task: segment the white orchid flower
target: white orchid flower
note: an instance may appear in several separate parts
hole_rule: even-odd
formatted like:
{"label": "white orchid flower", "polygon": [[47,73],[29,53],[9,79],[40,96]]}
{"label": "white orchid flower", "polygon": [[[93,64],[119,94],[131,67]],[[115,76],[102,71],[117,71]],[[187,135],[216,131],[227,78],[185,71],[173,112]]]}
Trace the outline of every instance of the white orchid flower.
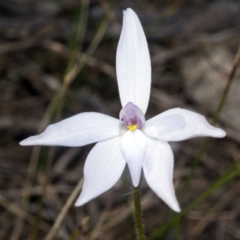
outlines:
{"label": "white orchid flower", "polygon": [[198,114],[184,109],[176,108],[166,111],[146,121],[144,116],[148,106],[150,93],[151,75],[151,65],[148,47],[144,32],[137,16],[131,8],[124,11],[123,26],[117,50],[116,64],[117,78],[121,103],[123,108],[120,112],[120,124],[118,119],[99,113],[92,112],[82,113],[48,126],[44,132],[39,135],[33,136],[23,140],[20,144],[25,146],[30,145],[64,146],[75,147],[79,147],[91,143],[98,142],[92,149],[87,158],[84,168],[84,182],[82,192],[74,205],[79,206],[84,204],[108,190],[118,181],[127,163],[131,176],[132,182],[135,187],[139,185],[142,168],[147,182],[152,190],[171,208],[175,211],[179,212],[180,208],[176,199],[172,181],[174,160],[172,150],[167,141],[179,141],[200,136],[208,136],[222,138],[227,134],[224,131],[209,124],[204,117]]}

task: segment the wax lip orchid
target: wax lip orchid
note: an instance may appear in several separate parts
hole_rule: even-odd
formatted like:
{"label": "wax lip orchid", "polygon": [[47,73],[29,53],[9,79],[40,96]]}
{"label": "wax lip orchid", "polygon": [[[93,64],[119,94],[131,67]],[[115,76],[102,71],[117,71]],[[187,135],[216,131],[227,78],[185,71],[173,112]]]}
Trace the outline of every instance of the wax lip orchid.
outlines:
{"label": "wax lip orchid", "polygon": [[146,121],[144,116],[146,112],[148,105],[150,93],[151,77],[151,65],[148,47],[143,29],[137,16],[131,8],[124,11],[123,26],[117,50],[116,64],[117,78],[121,103],[123,108],[120,112],[120,125],[118,119],[99,113],[92,112],[82,113],[48,126],[44,132],[39,135],[33,136],[23,140],[20,144],[25,146],[30,145],[62,146],[77,147],[96,142],[98,142],[89,153],[84,168],[84,182],[82,192],[74,205],[80,206],[103,193],[112,187],[119,179],[127,163],[131,176],[132,182],[135,187],[139,185],[142,168],[147,182],[152,190],[170,207],[175,211],[180,211],[179,205],[176,199],[172,181],[174,160],[172,151],[167,141],[181,141],[190,138],[202,136],[208,136],[222,138],[227,134],[221,129],[211,126],[204,117],[198,114],[184,109],[176,108],[166,111]]}

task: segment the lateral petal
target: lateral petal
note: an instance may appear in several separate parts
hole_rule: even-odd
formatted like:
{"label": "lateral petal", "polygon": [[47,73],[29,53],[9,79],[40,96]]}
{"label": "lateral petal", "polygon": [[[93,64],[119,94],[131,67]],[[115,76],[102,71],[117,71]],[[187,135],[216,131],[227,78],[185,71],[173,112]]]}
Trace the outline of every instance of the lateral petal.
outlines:
{"label": "lateral petal", "polygon": [[145,155],[147,143],[146,144],[146,139],[145,135],[139,130],[137,129],[134,131],[128,131],[122,135],[121,140],[121,149],[123,156],[126,161],[128,165],[133,184],[136,188],[139,184],[141,175],[142,166]]}
{"label": "lateral petal", "polygon": [[124,159],[120,150],[120,137],[116,137],[102,142],[97,143],[91,151],[88,156],[84,168],[84,182],[82,191],[80,195],[75,204],[75,206],[80,206],[91,200],[96,197],[108,190],[118,181],[124,169],[126,162]]}
{"label": "lateral petal", "polygon": [[129,101],[140,107],[145,115],[148,105],[150,93],[151,75],[151,66],[150,57],[149,53],[148,46],[144,32],[140,22],[136,14],[132,9],[128,8],[128,9],[124,11],[123,24],[122,30],[117,50],[116,63],[117,78],[118,82],[119,91],[121,102],[123,108]]}
{"label": "lateral petal", "polygon": [[164,112],[154,117],[146,122],[142,130],[145,134],[151,137],[166,141],[180,141],[191,138],[205,136],[220,138],[225,137],[226,133],[222,129],[211,126],[203,116],[194,112],[187,110],[179,108],[175,108]]}
{"label": "lateral petal", "polygon": [[152,190],[171,208],[178,213],[180,211],[180,207],[176,198],[173,183],[173,171],[174,159],[172,151],[168,143],[166,142],[153,139],[146,137],[148,146],[147,147],[145,158],[143,165],[143,171],[147,182]]}
{"label": "lateral petal", "polygon": [[119,120],[109,116],[99,113],[91,112],[86,113],[81,113],[66,119],[54,124],[48,126],[44,132],[38,135],[30,137],[20,142],[20,145],[28,146],[29,145],[35,145],[58,146],[69,146],[74,147],[81,146],[92,143],[105,140],[119,135],[124,131],[119,125]]}

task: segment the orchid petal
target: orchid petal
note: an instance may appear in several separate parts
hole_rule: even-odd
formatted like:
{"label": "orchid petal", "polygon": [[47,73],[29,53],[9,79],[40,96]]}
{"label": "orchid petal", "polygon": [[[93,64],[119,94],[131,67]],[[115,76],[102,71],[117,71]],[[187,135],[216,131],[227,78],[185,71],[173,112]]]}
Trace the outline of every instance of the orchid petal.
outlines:
{"label": "orchid petal", "polygon": [[123,156],[126,161],[128,165],[133,184],[136,188],[139,184],[139,183],[141,175],[142,166],[145,155],[146,149],[146,139],[145,135],[139,130],[137,129],[134,131],[128,131],[122,135],[121,140],[121,149]]}
{"label": "orchid petal", "polygon": [[124,107],[129,101],[141,108],[141,109],[145,115],[148,105],[150,93],[151,75],[151,65],[149,52],[147,43],[145,35],[140,22],[137,16],[134,11],[128,8],[124,13],[123,24],[122,30],[117,50],[116,65],[118,83],[119,91],[122,107]]}
{"label": "orchid petal", "polygon": [[188,110],[177,108],[171,109],[160,114],[145,122],[145,124],[142,130],[144,133],[151,137],[166,141],[180,141],[191,138],[205,136],[220,138],[224,137],[227,134],[222,129],[211,126],[203,116]]}
{"label": "orchid petal", "polygon": [[36,145],[59,146],[73,146],[71,147],[81,146],[99,141],[105,140],[120,135],[122,130],[119,126],[119,120],[103,114],[99,113],[90,112],[88,113],[81,113],[66,119],[54,124],[48,126],[44,132],[39,135],[33,136],[26,139],[21,142],[20,141],[20,145]]}
{"label": "orchid petal", "polygon": [[146,152],[145,159],[143,165],[143,169],[146,180],[152,190],[171,208],[178,213],[180,211],[180,207],[176,198],[174,189],[172,181],[173,181],[173,171],[174,159],[172,151],[168,143],[166,142],[153,139],[147,137],[147,142],[148,146]]}
{"label": "orchid petal", "polygon": [[111,139],[96,144],[89,154],[87,158],[86,162],[84,166],[84,182],[82,191],[80,195],[75,204],[75,206],[80,206],[103,193],[111,188],[119,179],[124,169],[126,162],[123,157],[120,148],[120,137],[115,138]]}

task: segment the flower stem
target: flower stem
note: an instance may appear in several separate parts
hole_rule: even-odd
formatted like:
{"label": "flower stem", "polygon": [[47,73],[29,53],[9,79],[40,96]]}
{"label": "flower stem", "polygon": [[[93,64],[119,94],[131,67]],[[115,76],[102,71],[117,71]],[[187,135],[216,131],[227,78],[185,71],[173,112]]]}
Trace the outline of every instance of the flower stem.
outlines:
{"label": "flower stem", "polygon": [[138,186],[139,187],[134,187],[134,203],[135,209],[134,213],[135,221],[135,227],[137,238],[139,240],[144,240],[146,239],[144,233],[144,229],[142,215],[141,204],[140,187]]}

